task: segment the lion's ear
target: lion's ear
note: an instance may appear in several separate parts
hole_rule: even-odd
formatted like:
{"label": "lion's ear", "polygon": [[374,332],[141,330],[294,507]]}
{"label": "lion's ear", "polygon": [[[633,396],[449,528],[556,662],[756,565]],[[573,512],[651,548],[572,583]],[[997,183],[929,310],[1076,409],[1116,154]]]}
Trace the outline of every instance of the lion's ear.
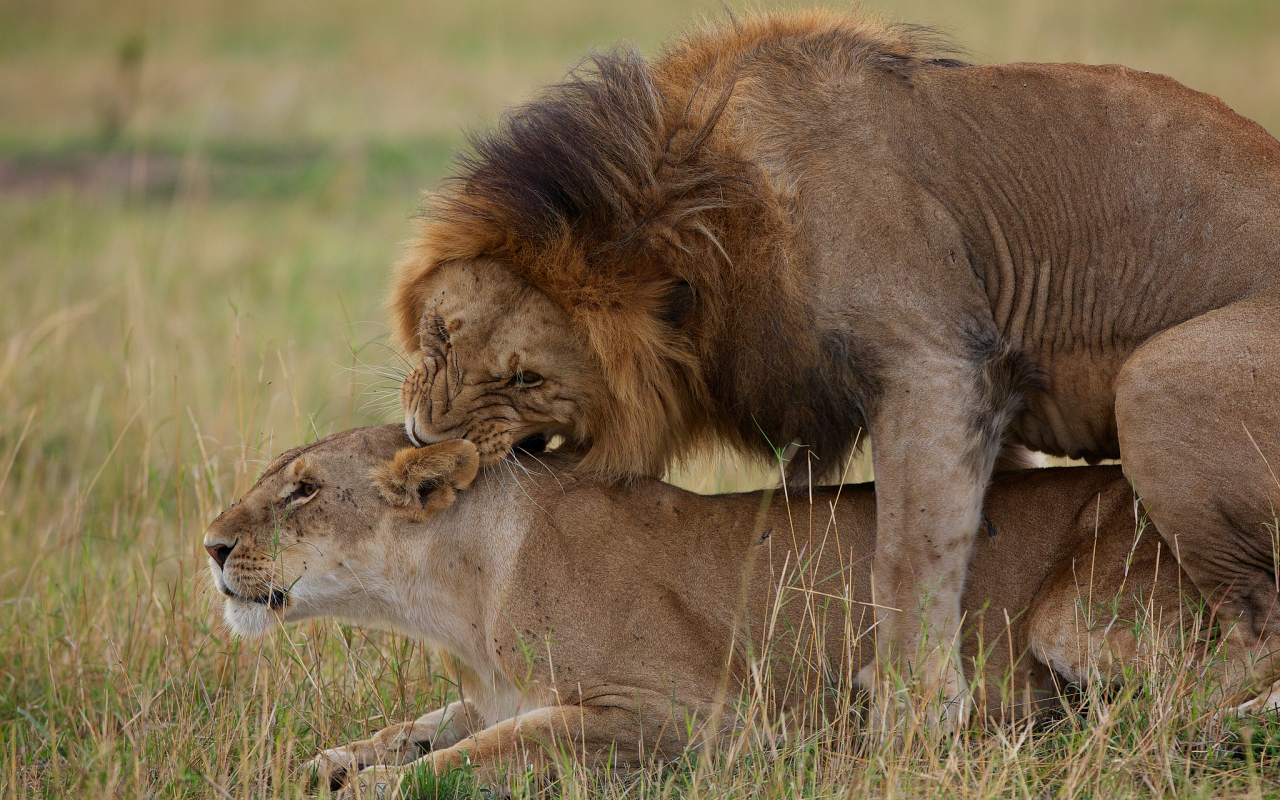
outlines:
{"label": "lion's ear", "polygon": [[479,457],[475,445],[465,440],[451,440],[419,448],[406,448],[399,451],[391,462],[371,470],[371,475],[382,497],[390,504],[410,511],[416,520],[424,520],[452,505],[459,491],[468,488],[476,476],[479,468]]}

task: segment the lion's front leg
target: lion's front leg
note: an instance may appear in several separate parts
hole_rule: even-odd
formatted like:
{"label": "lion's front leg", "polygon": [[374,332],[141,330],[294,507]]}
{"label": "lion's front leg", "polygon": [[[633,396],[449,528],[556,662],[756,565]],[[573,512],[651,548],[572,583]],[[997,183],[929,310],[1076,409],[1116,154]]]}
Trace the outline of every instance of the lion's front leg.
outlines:
{"label": "lion's front leg", "polygon": [[413,721],[390,726],[379,731],[370,738],[323,751],[303,766],[304,774],[311,774],[318,783],[326,783],[335,792],[353,775],[372,765],[401,765],[411,763],[427,752],[451,747],[483,727],[480,717],[469,701],[455,701],[447,706],[424,715]]}
{"label": "lion's front leg", "polygon": [[[961,615],[960,599],[972,545],[981,517],[982,498],[1011,413],[991,413],[1002,404],[984,396],[992,382],[984,379],[985,362],[925,355],[904,371],[904,381],[885,387],[870,421],[877,498],[877,545],[873,561],[873,588],[878,609],[877,662],[863,669],[858,682],[872,691],[876,727],[895,727],[900,712],[915,713],[921,700],[925,718],[961,724],[967,719],[970,703],[959,657]],[[899,682],[909,688],[905,696],[899,692]]]}

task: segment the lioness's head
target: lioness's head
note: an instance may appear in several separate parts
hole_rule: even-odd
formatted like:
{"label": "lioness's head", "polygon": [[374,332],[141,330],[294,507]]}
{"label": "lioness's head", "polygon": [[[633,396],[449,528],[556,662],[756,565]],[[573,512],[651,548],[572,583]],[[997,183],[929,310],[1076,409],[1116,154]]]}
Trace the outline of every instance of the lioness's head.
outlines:
{"label": "lioness's head", "polygon": [[289,451],[274,460],[256,485],[209,526],[204,539],[214,585],[225,596],[224,617],[236,635],[260,636],[272,621],[294,621],[322,615],[358,621],[384,622],[387,618],[377,591],[388,571],[384,560],[397,557],[393,543],[402,537],[406,521],[420,521],[451,504],[457,490],[466,488],[476,476],[478,462],[474,446],[460,439],[425,449],[412,449],[399,424],[347,431]]}

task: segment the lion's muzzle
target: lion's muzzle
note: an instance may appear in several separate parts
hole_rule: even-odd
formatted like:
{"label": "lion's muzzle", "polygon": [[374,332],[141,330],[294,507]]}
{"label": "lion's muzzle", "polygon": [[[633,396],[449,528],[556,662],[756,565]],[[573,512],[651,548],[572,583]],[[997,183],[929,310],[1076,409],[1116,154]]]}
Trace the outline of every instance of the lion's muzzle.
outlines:
{"label": "lion's muzzle", "polygon": [[455,358],[447,355],[427,355],[419,368],[405,378],[401,390],[401,403],[405,413],[405,433],[415,446],[421,447],[464,438],[477,446],[484,464],[495,463],[510,453],[517,439],[529,440],[530,450],[542,451],[533,438],[543,431],[524,422],[506,393],[509,389],[504,381],[466,382],[456,372]]}
{"label": "lion's muzzle", "polygon": [[[437,443],[451,439],[466,438],[464,430],[460,436],[458,429],[465,420],[465,414],[454,413],[456,397],[462,386],[450,387],[447,356],[426,355],[423,359],[421,366],[406,377],[401,388],[401,404],[405,411],[405,423],[406,433],[412,442],[419,447]],[[458,404],[458,411],[463,411],[466,404]]]}

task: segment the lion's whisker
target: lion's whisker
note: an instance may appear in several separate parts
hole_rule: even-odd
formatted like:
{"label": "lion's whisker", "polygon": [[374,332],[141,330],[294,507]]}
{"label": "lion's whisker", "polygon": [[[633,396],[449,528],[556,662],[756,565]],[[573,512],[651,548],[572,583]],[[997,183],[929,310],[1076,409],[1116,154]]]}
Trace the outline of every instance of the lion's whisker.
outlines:
{"label": "lion's whisker", "polygon": [[[412,364],[405,355],[401,353],[399,349],[392,347],[386,343],[375,339],[365,343],[360,349],[371,345],[376,347],[380,347],[389,352],[396,358],[403,362],[407,371],[412,371]],[[351,344],[350,340],[346,340],[348,351],[357,362],[363,364],[359,357],[359,352]],[[381,325],[385,327],[382,323],[374,323]]]}
{"label": "lion's whisker", "polygon": [[392,347],[384,342],[378,341],[369,343],[376,346],[384,348],[405,365],[406,374],[412,372],[414,368],[408,357],[397,348]]}
{"label": "lion's whisker", "polygon": [[398,365],[385,363],[375,364],[358,360],[351,366],[346,369],[362,369],[383,374],[390,374],[398,372],[402,374],[406,374],[411,371],[403,368]]}
{"label": "lion's whisker", "polygon": [[400,407],[398,402],[384,398],[372,398],[361,405],[359,409],[361,412],[370,411],[386,412]]}
{"label": "lion's whisker", "polygon": [[361,362],[357,362],[353,365],[339,364],[334,364],[335,368],[342,372],[369,373],[383,376],[389,378],[393,378],[398,375],[401,379],[409,373],[397,367],[385,365],[374,365]]}
{"label": "lion's whisker", "polygon": [[[502,458],[499,463],[506,465],[509,470],[516,485],[525,495],[530,502],[550,518],[550,513],[537,502],[528,491],[515,473],[514,467],[507,462],[513,459],[508,455]],[[527,469],[520,465],[524,470],[528,473]]]}
{"label": "lion's whisker", "polygon": [[513,465],[513,467],[517,467],[528,477],[532,477],[533,473],[511,453],[508,453],[503,459],[504,461]]}
{"label": "lion's whisker", "polygon": [[561,490],[562,494],[565,494],[565,490],[554,470],[553,470],[534,453],[526,453],[529,457],[534,459],[557,483]]}

